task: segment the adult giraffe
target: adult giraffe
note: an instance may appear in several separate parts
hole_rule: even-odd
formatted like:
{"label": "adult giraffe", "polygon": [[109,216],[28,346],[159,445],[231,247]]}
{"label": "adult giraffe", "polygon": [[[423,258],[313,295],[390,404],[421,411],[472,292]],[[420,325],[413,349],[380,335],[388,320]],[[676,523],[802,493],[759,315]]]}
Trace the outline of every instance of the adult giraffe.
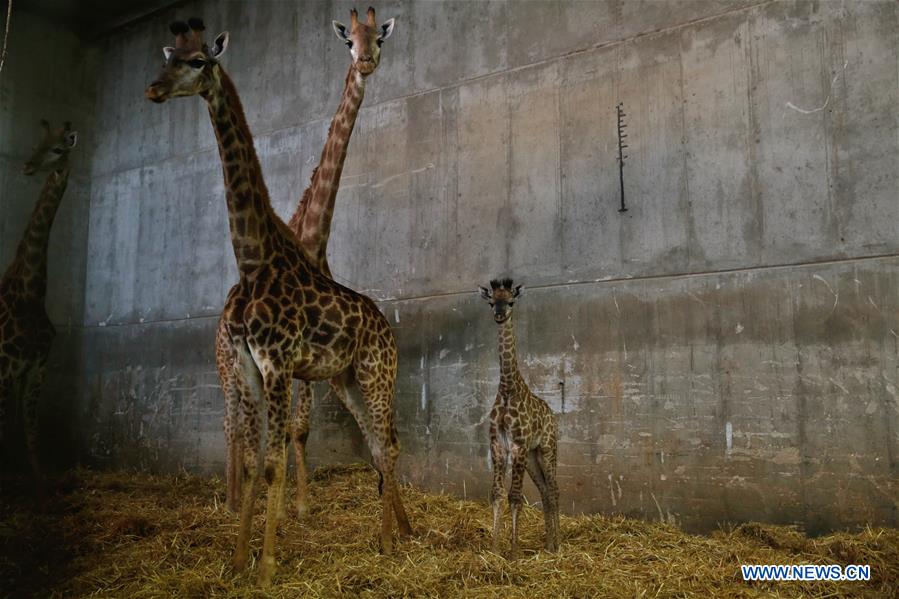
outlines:
{"label": "adult giraffe", "polygon": [[259,570],[260,585],[270,585],[275,569],[274,542],[286,471],[286,449],[292,377],[307,381],[340,379],[359,393],[348,394],[345,402],[361,428],[381,477],[382,515],[380,541],[383,552],[391,553],[394,512],[402,535],[411,533],[396,481],[395,466],[400,449],[395,426],[393,405],[397,359],[396,342],[387,320],[371,299],[334,282],[306,257],[295,235],[274,213],[236,87],[219,62],[228,45],[228,32],[217,35],[211,47],[203,42],[203,22],[195,18],[185,22],[171,24],[176,46],[163,48],[166,61],[156,80],[146,90],[146,98],[158,103],[174,97],[199,95],[206,101],[218,144],[223,170],[232,242],[240,280],[231,291],[223,316],[227,333],[236,353],[233,379],[239,394],[244,433],[243,460],[244,471],[238,540],[234,558],[235,569],[241,570],[247,565],[255,492],[258,481],[257,452],[261,429],[258,407],[264,401],[269,421],[264,473],[268,486],[264,538]]}
{"label": "adult giraffe", "polygon": [[[349,47],[352,59],[345,81],[344,90],[336,113],[331,122],[319,164],[314,170],[310,182],[288,224],[300,242],[300,246],[306,257],[328,277],[332,277],[326,254],[335,202],[349,142],[364,95],[366,78],[379,66],[381,45],[393,32],[395,20],[391,18],[378,27],[373,8],[369,7],[365,24],[359,21],[357,11],[352,9],[350,28],[336,21],[331,22],[337,37]],[[225,430],[227,447],[226,466],[226,504],[233,511],[237,511],[241,470],[239,462],[240,448],[239,398],[232,374],[236,355],[226,331],[225,318],[219,320],[216,338],[216,358],[218,374],[225,397]],[[305,453],[313,395],[313,385],[300,380],[291,437],[293,442],[297,472],[296,509],[301,516],[308,511],[308,495]],[[340,398],[344,395],[336,385],[332,385]]]}
{"label": "adult giraffe", "polygon": [[58,129],[52,129],[46,120],[41,120],[42,137],[22,170],[25,175],[32,175],[39,171],[50,170],[12,262],[0,281],[0,439],[2,439],[6,410],[14,400],[21,401],[27,452],[38,496],[43,496],[43,478],[37,453],[37,424],[38,402],[46,370],[47,360],[55,330],[46,312],[45,305],[47,281],[47,253],[51,228],[57,211],[67,186],[69,172],[68,155],[77,142],[77,132],[72,130],[68,122]]}

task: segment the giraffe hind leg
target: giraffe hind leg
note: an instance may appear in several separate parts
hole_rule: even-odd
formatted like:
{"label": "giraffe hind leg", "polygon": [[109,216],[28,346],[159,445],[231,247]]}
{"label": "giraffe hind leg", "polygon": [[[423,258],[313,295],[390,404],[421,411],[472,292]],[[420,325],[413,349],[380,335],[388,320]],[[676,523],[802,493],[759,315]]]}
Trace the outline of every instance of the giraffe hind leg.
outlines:
{"label": "giraffe hind leg", "polygon": [[536,455],[537,464],[545,479],[547,490],[544,502],[544,510],[546,526],[546,548],[550,551],[558,551],[560,544],[559,491],[556,473],[557,456],[555,443],[550,446],[541,447]]}
{"label": "giraffe hind leg", "polygon": [[[398,528],[398,533],[401,538],[407,538],[411,536],[413,531],[401,499],[398,482],[394,476],[394,487],[391,501]],[[400,446],[396,431],[395,423],[391,422],[391,445],[396,448],[397,455],[399,454]]]}
{"label": "giraffe hind leg", "polygon": [[[395,514],[400,536],[409,536],[413,532],[401,499],[395,476],[395,465],[400,449],[393,418],[393,388],[391,384],[388,389],[379,389],[375,383],[360,384],[353,372],[347,372],[332,383],[332,390],[354,417],[370,450],[375,467],[379,473],[379,492],[385,512],[382,517],[381,547],[385,553],[389,553],[392,547],[392,541],[386,531],[392,530],[392,516]],[[372,415],[377,412],[377,407],[383,404],[388,405],[387,416],[383,421],[376,422]]]}
{"label": "giraffe hind leg", "polygon": [[306,453],[305,448],[308,438],[310,423],[310,416],[314,393],[312,382],[300,381],[298,387],[297,402],[291,427],[291,435],[295,458],[297,486],[295,502],[297,513],[301,518],[309,512],[308,474],[306,464]]}
{"label": "giraffe hind leg", "polygon": [[[395,516],[401,534],[407,535],[412,533],[402,503],[396,479],[396,463],[401,450],[395,429],[392,400],[393,396],[393,385],[379,385],[374,382],[364,384],[358,381],[357,386],[361,392],[361,401],[352,394],[346,394],[348,407],[356,418],[366,438],[375,466],[382,478],[381,484],[382,518],[380,537],[382,553],[391,554],[393,545],[392,534]],[[373,414],[382,414],[377,420]],[[388,406],[385,411],[382,406]]]}
{"label": "giraffe hind leg", "polygon": [[529,451],[527,455],[526,469],[532,480],[540,493],[545,525],[545,546],[548,551],[555,551],[557,547],[554,524],[555,513],[554,508],[557,502],[550,494],[550,488],[539,461],[539,455],[542,451],[538,448]]}

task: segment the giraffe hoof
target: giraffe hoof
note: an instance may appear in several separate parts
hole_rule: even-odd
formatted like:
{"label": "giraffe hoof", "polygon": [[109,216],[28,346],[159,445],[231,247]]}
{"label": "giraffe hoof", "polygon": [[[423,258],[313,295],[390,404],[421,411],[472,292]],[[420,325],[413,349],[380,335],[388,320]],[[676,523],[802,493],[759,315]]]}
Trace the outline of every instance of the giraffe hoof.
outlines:
{"label": "giraffe hoof", "polygon": [[232,562],[233,568],[235,572],[241,572],[245,570],[248,561],[248,557],[239,553],[236,553],[233,558]]}
{"label": "giraffe hoof", "polygon": [[271,586],[276,565],[274,557],[267,557],[261,559],[258,578],[258,586],[266,588]]}
{"label": "giraffe hoof", "polygon": [[382,537],[380,544],[381,553],[385,555],[392,555],[393,551],[393,543],[391,537]]}
{"label": "giraffe hoof", "polygon": [[301,519],[305,518],[309,513],[309,507],[305,500],[298,500],[296,503],[297,516]]}

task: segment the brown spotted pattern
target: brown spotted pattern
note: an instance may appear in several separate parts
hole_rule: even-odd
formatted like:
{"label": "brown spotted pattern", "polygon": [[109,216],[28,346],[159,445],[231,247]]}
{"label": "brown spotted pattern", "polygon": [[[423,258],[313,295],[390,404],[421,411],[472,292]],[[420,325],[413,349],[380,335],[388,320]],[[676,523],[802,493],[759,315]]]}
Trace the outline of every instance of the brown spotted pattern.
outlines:
{"label": "brown spotted pattern", "polygon": [[507,468],[511,467],[511,484],[508,496],[512,519],[511,553],[514,558],[518,552],[518,513],[522,500],[522,486],[526,470],[540,492],[545,522],[545,548],[551,552],[559,549],[559,494],[556,473],[558,428],[555,416],[547,403],[530,391],[518,368],[517,351],[512,315],[514,304],[520,294],[520,286],[514,287],[511,279],[490,281],[490,289],[480,287],[481,296],[492,306],[494,319],[498,325],[501,374],[499,386],[494,405],[490,413],[490,446],[493,476],[490,498],[493,509],[493,536],[494,550],[498,552],[501,527],[500,520]]}
{"label": "brown spotted pattern", "polygon": [[[336,113],[331,123],[318,166],[314,170],[310,182],[288,224],[300,243],[301,248],[310,262],[330,279],[331,275],[326,254],[335,202],[349,142],[364,95],[366,78],[377,68],[380,58],[380,46],[393,29],[393,20],[380,27],[376,26],[374,9],[368,8],[368,22],[363,23],[358,20],[355,8],[351,13],[351,28],[334,21],[335,34],[352,49],[369,48],[368,52],[355,52],[345,80],[345,87]],[[233,379],[234,354],[223,318],[217,330],[216,349],[217,368],[225,399],[225,430],[227,445],[226,468],[226,503],[235,512],[239,503],[240,470],[239,465],[240,446],[242,434],[239,430],[239,397]],[[297,399],[291,430],[297,472],[296,509],[301,516],[308,511],[307,474],[305,456],[305,446],[308,436],[313,393],[312,385],[299,380]],[[340,397],[344,397],[338,381],[332,381],[331,388]]]}
{"label": "brown spotted pattern", "polygon": [[307,258],[292,230],[274,214],[238,94],[229,76],[218,63],[228,44],[228,33],[219,34],[210,48],[203,41],[201,20],[192,18],[188,23],[175,22],[171,28],[176,37],[175,48],[165,48],[166,61],[157,79],[147,88],[146,97],[160,103],[172,97],[198,95],[206,101],[222,160],[231,236],[240,282],[232,289],[222,318],[229,345],[232,349],[233,383],[239,398],[239,417],[243,434],[240,521],[234,565],[238,571],[247,566],[255,490],[260,481],[257,457],[261,432],[261,408],[266,408],[267,434],[263,473],[268,486],[264,537],[258,579],[262,586],[270,585],[275,569],[275,537],[286,474],[286,443],[289,432],[290,390],[293,377],[308,381],[341,379],[344,401],[359,424],[382,478],[382,513],[380,541],[383,552],[391,553],[395,515],[401,535],[412,533],[398,491],[395,466],[400,449],[396,431],[393,404],[397,362],[396,343],[388,322],[371,299],[333,281]]}
{"label": "brown spotted pattern", "polygon": [[55,331],[45,309],[47,278],[47,253],[50,233],[54,218],[66,188],[69,174],[68,155],[78,137],[67,122],[62,128],[54,130],[43,120],[41,139],[22,170],[27,176],[40,171],[50,170],[12,262],[0,282],[0,443],[6,420],[6,410],[13,408],[12,401],[21,402],[27,452],[38,495],[43,493],[43,479],[37,454],[37,424],[38,402],[47,366],[47,359]]}

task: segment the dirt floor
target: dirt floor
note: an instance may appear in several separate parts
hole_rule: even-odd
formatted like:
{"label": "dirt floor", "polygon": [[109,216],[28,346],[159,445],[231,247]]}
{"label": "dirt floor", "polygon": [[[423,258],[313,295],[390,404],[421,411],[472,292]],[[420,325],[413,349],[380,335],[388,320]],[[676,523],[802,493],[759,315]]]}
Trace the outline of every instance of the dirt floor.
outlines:
{"label": "dirt floor", "polygon": [[[11,597],[295,597],[299,596],[450,597],[893,597],[899,588],[899,530],[875,529],[811,539],[791,528],[751,524],[708,536],[688,535],[668,525],[618,518],[592,517],[562,518],[562,549],[556,556],[541,551],[542,515],[538,509],[526,508],[523,518],[523,557],[512,562],[490,551],[490,508],[484,503],[465,501],[404,487],[403,494],[415,531],[414,539],[398,543],[393,557],[377,553],[377,475],[366,466],[319,468],[312,478],[312,513],[302,522],[293,517],[281,526],[278,546],[279,568],[273,589],[264,594],[254,587],[255,562],[249,573],[233,575],[229,560],[237,534],[237,519],[223,507],[223,482],[194,476],[151,476],[146,474],[75,472],[56,482],[51,501],[39,511],[25,493],[8,490],[0,506],[0,595]],[[740,574],[739,564],[870,564],[872,582],[745,583]],[[262,515],[255,522],[253,553],[259,555]]]}

